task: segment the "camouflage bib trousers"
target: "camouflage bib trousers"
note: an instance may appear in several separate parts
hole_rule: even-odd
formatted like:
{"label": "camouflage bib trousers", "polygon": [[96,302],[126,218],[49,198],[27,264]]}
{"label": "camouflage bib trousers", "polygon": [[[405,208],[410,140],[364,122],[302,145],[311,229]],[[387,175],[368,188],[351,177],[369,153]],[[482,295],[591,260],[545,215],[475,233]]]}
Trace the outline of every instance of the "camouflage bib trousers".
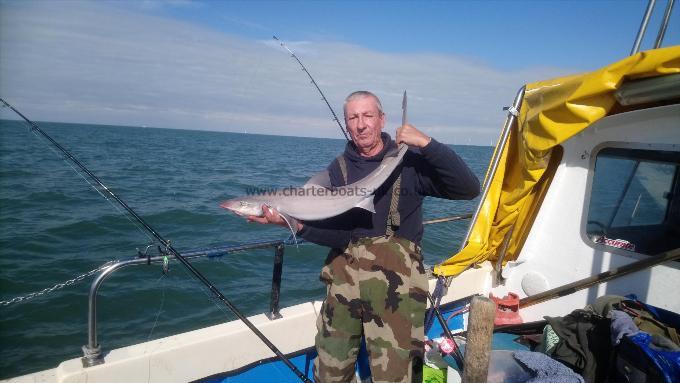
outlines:
{"label": "camouflage bib trousers", "polygon": [[428,284],[422,260],[420,248],[408,240],[392,236],[382,237],[364,238],[352,243],[343,251],[331,251],[322,270],[321,278],[327,285],[327,296],[317,320],[316,346],[318,355],[314,365],[314,376],[317,382],[355,382],[355,363],[363,334],[366,340],[373,382],[409,382],[422,371],[424,320]]}

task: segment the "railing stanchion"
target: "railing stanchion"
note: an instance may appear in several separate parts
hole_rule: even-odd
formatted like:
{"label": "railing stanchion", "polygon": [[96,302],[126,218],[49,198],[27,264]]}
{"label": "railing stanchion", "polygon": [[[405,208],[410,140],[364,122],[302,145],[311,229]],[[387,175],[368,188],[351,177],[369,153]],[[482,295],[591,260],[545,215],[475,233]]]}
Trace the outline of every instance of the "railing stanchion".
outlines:
{"label": "railing stanchion", "polygon": [[270,308],[267,316],[272,320],[282,318],[279,309],[280,294],[284,249],[285,249],[284,244],[280,244],[275,249],[271,291]]}

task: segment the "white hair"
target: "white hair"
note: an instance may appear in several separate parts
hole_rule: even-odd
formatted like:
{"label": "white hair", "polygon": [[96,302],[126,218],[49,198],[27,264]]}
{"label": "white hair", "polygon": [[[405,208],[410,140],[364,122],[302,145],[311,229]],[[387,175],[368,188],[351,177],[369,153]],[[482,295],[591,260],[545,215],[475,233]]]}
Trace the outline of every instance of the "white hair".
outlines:
{"label": "white hair", "polygon": [[380,101],[378,97],[370,91],[361,90],[353,92],[346,97],[343,106],[343,111],[346,115],[346,106],[348,102],[367,97],[370,97],[374,99],[377,107],[380,114],[383,114],[383,109]]}

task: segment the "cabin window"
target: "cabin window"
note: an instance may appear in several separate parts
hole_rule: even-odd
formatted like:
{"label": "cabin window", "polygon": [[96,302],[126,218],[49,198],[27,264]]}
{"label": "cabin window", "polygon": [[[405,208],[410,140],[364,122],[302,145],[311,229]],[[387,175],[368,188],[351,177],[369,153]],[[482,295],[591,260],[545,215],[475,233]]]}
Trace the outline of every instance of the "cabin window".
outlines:
{"label": "cabin window", "polygon": [[587,236],[595,243],[611,248],[616,248],[643,254],[656,254],[680,247],[680,153],[676,152],[617,148],[606,148],[598,152],[596,160],[586,229]]}

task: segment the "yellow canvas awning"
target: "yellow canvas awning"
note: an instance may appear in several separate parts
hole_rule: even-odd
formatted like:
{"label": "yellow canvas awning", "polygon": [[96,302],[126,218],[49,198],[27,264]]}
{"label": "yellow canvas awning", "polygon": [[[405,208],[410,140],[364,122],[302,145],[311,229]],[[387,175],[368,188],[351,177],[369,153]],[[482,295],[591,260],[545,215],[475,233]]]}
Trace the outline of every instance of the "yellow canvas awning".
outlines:
{"label": "yellow canvas awning", "polygon": [[471,232],[468,242],[461,251],[435,267],[434,273],[444,276],[455,276],[471,266],[487,260],[495,260],[509,230],[513,230],[508,242],[504,262],[516,259],[521,244],[528,233],[533,215],[539,204],[548,175],[546,171],[555,147],[607,115],[616,103],[614,94],[624,81],[680,72],[680,46],[674,46],[639,53],[593,72],[534,83],[527,85],[516,126],[509,135],[498,166]]}

